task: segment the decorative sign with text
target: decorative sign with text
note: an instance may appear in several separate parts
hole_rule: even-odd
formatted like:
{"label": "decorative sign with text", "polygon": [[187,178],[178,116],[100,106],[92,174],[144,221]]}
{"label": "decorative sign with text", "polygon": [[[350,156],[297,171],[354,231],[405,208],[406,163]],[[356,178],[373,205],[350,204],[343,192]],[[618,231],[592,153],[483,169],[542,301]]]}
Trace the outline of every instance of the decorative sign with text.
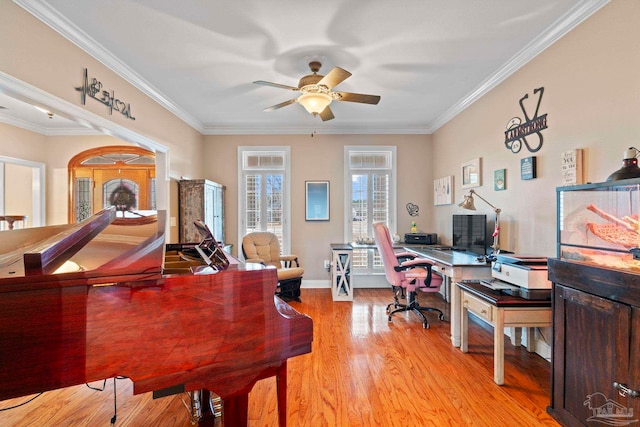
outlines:
{"label": "decorative sign with text", "polygon": [[525,158],[521,159],[521,180],[529,180],[537,178],[537,164],[535,156]]}
{"label": "decorative sign with text", "polygon": [[562,183],[563,186],[569,185],[582,184],[583,180],[582,159],[582,149],[573,149],[561,153]]}
{"label": "decorative sign with text", "polygon": [[[538,96],[536,108],[533,117],[529,117],[523,102],[529,98],[529,94],[525,94],[519,101],[519,104],[524,116],[524,123],[520,117],[514,117],[508,122],[505,134],[505,146],[514,153],[518,153],[524,144],[530,152],[536,152],[540,150],[543,144],[543,136],[541,132],[547,128],[547,114],[539,115],[539,109],[544,91],[544,87],[534,89],[533,94]],[[537,138],[537,142],[533,141]]]}
{"label": "decorative sign with text", "polygon": [[115,98],[115,94],[113,90],[111,92],[102,89],[102,83],[95,78],[92,78],[90,83],[88,77],[88,71],[85,67],[83,77],[83,84],[74,89],[81,92],[81,101],[82,105],[85,105],[87,95],[88,96],[105,105],[109,108],[109,114],[112,114],[114,110],[119,112],[129,119],[135,120],[131,113],[131,106],[118,98]]}

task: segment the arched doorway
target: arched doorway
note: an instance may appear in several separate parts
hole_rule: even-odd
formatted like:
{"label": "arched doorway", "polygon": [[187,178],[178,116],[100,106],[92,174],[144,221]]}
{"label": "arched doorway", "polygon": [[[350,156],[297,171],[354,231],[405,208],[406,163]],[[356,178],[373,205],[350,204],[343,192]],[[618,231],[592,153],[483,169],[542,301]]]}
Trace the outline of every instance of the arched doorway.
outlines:
{"label": "arched doorway", "polygon": [[156,221],[156,182],[155,153],[135,146],[106,146],[84,151],[73,157],[68,163],[70,196],[69,223],[79,222],[105,208],[112,206],[116,206],[117,216],[115,224],[138,224]]}

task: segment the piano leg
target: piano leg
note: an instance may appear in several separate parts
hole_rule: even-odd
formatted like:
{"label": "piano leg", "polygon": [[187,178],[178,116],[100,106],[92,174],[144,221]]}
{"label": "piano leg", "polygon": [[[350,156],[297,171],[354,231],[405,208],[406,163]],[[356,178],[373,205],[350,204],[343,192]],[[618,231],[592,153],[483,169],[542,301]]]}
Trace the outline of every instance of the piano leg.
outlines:
{"label": "piano leg", "polygon": [[232,397],[223,399],[223,412],[222,419],[224,427],[246,427],[248,422],[248,394],[244,394]]}
{"label": "piano leg", "polygon": [[[248,423],[248,394],[242,394],[231,397],[228,397],[223,400],[222,417],[222,423],[224,427],[246,427]],[[278,408],[279,427],[286,427],[287,423],[287,363],[286,359],[282,364],[270,372],[270,376],[276,375],[277,402]],[[206,390],[202,390],[202,417],[199,422],[199,427],[213,427],[218,425],[213,421],[218,418],[214,416],[214,409],[204,402],[209,402],[210,398],[210,392]]]}
{"label": "piano leg", "polygon": [[277,396],[278,411],[279,421],[279,427],[286,427],[287,421],[287,363],[286,359],[279,368],[276,374]]}

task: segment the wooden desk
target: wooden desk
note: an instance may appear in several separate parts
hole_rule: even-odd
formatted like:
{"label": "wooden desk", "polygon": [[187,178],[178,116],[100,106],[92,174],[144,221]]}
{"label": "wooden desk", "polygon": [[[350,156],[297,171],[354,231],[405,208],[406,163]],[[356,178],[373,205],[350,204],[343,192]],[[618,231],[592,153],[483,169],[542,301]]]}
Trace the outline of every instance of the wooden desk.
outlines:
{"label": "wooden desk", "polygon": [[[530,352],[534,351],[533,344],[534,327],[552,326],[551,289],[525,291],[524,298],[519,296],[520,292],[503,291],[493,290],[481,284],[477,281],[463,283],[457,283],[456,287],[461,290],[461,351],[466,353],[468,349],[468,311],[472,312],[485,321],[494,326],[494,381],[499,385],[504,384],[504,327],[528,327],[526,348]],[[519,334],[516,334],[514,345],[520,345]]]}
{"label": "wooden desk", "polygon": [[0,216],[0,221],[6,221],[8,225],[8,229],[11,230],[15,229],[14,228],[14,223],[20,221],[22,222],[22,228],[25,228],[27,218],[29,218],[25,215],[3,215],[5,216]]}
{"label": "wooden desk", "polygon": [[491,278],[491,273],[490,264],[478,260],[477,255],[466,252],[440,249],[433,249],[427,246],[416,247],[416,246],[407,245],[404,249],[417,255],[417,256],[429,259],[435,263],[433,270],[444,277],[444,286],[449,288],[450,301],[451,305],[450,309],[451,315],[450,323],[451,333],[451,340],[454,347],[460,347],[461,340],[460,335],[460,317],[461,310],[460,306],[461,296],[460,289],[456,286],[450,285],[463,280]]}

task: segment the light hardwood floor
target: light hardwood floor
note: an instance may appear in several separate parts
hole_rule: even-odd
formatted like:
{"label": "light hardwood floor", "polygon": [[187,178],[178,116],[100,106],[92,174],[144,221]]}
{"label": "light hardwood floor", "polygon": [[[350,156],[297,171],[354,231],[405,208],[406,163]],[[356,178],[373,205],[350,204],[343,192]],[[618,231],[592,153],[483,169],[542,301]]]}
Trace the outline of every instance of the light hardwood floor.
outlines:
{"label": "light hardwood floor", "polygon": [[[505,352],[505,385],[499,386],[493,382],[493,354],[492,329],[472,319],[470,323],[469,354],[464,354],[450,344],[448,305],[437,295],[419,295],[423,304],[437,306],[445,311],[445,321],[439,321],[435,315],[429,317],[431,327],[425,331],[415,314],[397,314],[389,324],[384,308],[392,298],[390,289],[356,289],[354,302],[332,302],[330,289],[303,289],[302,302],[290,304],[314,320],[314,340],[312,353],[289,360],[288,405],[288,425],[293,427],[402,426],[555,426],[559,425],[544,411],[550,400],[550,364],[536,354],[529,354],[524,347],[515,348],[507,341]],[[108,426],[113,415],[113,382],[109,380],[104,392],[93,391],[84,385],[48,392],[22,407],[0,413],[0,426]],[[117,426],[190,426],[189,416],[181,400],[187,396],[175,396],[152,400],[149,394],[133,396],[130,380],[117,380]],[[257,383],[249,397],[249,426],[277,426],[275,380],[267,379]],[[0,402],[1,409],[26,400],[22,398]]]}

